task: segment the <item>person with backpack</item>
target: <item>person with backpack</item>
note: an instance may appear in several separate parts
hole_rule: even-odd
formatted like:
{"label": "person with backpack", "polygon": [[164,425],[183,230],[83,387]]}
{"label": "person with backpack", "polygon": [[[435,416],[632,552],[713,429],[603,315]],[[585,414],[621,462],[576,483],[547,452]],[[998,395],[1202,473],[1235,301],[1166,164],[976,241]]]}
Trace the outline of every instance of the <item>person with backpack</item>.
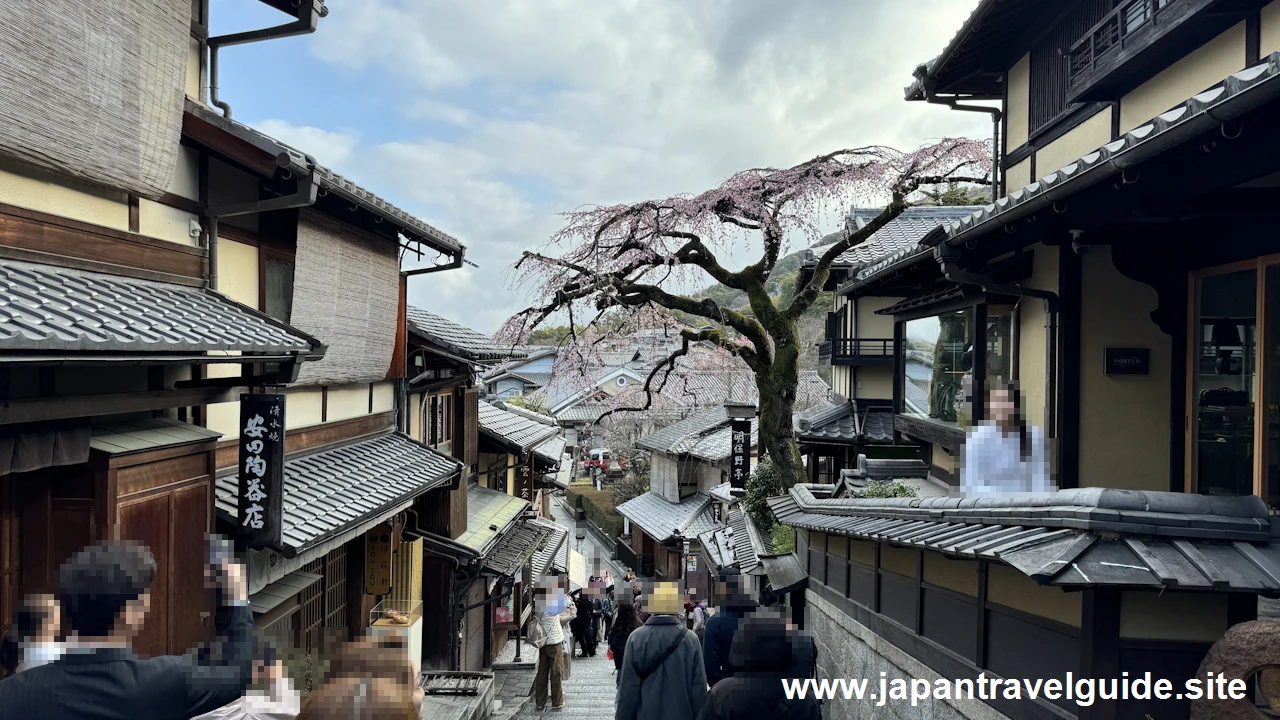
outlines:
{"label": "person with backpack", "polygon": [[626,643],[621,664],[616,720],[696,720],[708,694],[701,646],[695,634],[687,628],[681,618],[682,600],[678,586],[674,583],[662,583],[654,586],[646,600],[651,616],[644,625],[633,632]]}
{"label": "person with backpack", "polygon": [[600,632],[599,635],[602,640],[607,641],[609,637],[616,605],[613,586],[609,585],[605,590],[605,594],[600,596],[594,601],[596,606],[596,612],[599,619]]}
{"label": "person with backpack", "polygon": [[539,711],[545,709],[549,695],[555,709],[564,706],[564,695],[562,686],[565,667],[564,629],[558,615],[565,609],[566,603],[558,588],[536,587],[533,594],[535,610],[529,625],[527,640],[530,645],[537,649],[537,667],[534,686],[535,705]]}
{"label": "person with backpack", "polygon": [[730,653],[731,661],[736,670],[733,676],[718,682],[711,690],[697,720],[754,720],[759,717],[774,720],[821,720],[821,705],[814,696],[787,700],[781,680],[792,677],[797,664],[805,665],[805,658],[796,658],[796,651],[804,645],[798,642],[795,634],[780,617],[764,611],[742,619],[734,636]]}

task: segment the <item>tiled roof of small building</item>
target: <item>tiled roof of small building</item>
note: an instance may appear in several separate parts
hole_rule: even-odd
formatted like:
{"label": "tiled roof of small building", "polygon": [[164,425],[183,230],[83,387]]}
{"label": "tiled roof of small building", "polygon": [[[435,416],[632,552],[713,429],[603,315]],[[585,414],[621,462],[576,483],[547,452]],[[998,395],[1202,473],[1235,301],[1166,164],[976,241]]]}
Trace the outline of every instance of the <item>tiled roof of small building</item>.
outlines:
{"label": "tiled roof of small building", "polygon": [[1076,589],[1099,586],[1143,588],[1214,589],[1280,594],[1280,543],[1272,533],[1268,509],[1259,497],[1213,497],[1194,494],[1091,488],[1016,496],[873,499],[832,498],[833,486],[795,485],[787,495],[771,498],[768,503],[780,522],[794,527],[932,550],[955,557],[996,561],[1011,565],[1038,582]]}
{"label": "tiled roof of small building", "polygon": [[466,359],[477,361],[490,361],[508,358],[524,357],[523,351],[500,345],[478,332],[423,309],[411,306],[405,309],[410,330],[425,338]]}
{"label": "tiled roof of small building", "polygon": [[852,442],[858,438],[858,418],[856,404],[852,401],[841,398],[839,400],[826,402],[795,414],[793,417],[797,439],[812,442],[828,442],[837,441]]}
{"label": "tiled roof of small building", "polygon": [[196,354],[228,352],[322,357],[324,349],[319,340],[222,295],[206,289],[98,273],[50,265],[0,259],[0,351],[30,353],[145,353]]}
{"label": "tiled roof of small building", "polygon": [[[929,232],[940,226],[970,215],[979,210],[978,206],[922,206],[909,207],[866,240],[841,254],[832,265],[846,267],[861,267],[903,251],[914,250]],[[880,209],[855,209],[850,214],[850,223],[854,230],[862,228],[880,213]]]}
{"label": "tiled roof of small building", "polygon": [[504,531],[530,504],[525,500],[475,484],[467,487],[467,530],[456,539],[456,543],[467,547],[479,554],[485,555]]}
{"label": "tiled roof of small building", "polygon": [[563,547],[567,547],[568,529],[556,523],[543,519],[536,519],[528,522],[539,525],[547,530],[547,535],[534,553],[532,563],[532,571],[535,581],[552,570],[555,559]]}
{"label": "tiled roof of small building", "polygon": [[[446,484],[461,471],[461,465],[456,461],[400,433],[387,433],[287,460],[284,467],[283,538],[286,551],[296,554],[363,522],[380,517],[433,488]],[[216,508],[234,521],[238,519],[237,494],[239,479],[234,471],[216,479]]]}
{"label": "tiled roof of small building", "polygon": [[656,541],[661,542],[671,538],[678,529],[684,537],[693,537],[715,526],[710,517],[711,497],[701,494],[694,495],[677,504],[669,501],[657,494],[648,491],[616,507],[618,512]]}
{"label": "tiled roof of small building", "polygon": [[484,566],[487,570],[502,575],[512,575],[520,570],[552,533],[550,529],[539,523],[526,521],[515,523],[501,538],[490,552],[484,557]]}
{"label": "tiled roof of small building", "polygon": [[[485,401],[479,401],[478,406],[480,432],[496,440],[505,442],[517,447],[523,452],[543,443],[559,433],[558,426],[551,426],[524,416],[509,412]],[[554,457],[558,459],[559,453]]]}

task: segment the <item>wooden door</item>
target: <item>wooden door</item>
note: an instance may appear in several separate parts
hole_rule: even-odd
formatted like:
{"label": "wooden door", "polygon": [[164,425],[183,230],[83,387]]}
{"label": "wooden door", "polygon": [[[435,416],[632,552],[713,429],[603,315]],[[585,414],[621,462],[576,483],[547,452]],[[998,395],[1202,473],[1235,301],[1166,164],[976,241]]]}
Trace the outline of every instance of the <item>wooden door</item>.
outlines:
{"label": "wooden door", "polygon": [[171,541],[173,527],[170,494],[162,494],[149,497],[120,507],[119,512],[120,539],[139,542],[149,548],[155,560],[156,571],[151,590],[151,608],[144,627],[132,643],[138,655],[155,656],[169,654],[170,593]]}
{"label": "wooden door", "polygon": [[209,510],[211,506],[210,487],[206,482],[174,491],[171,495],[171,515],[173,522],[173,543],[170,550],[172,586],[170,594],[172,600],[170,653],[181,653],[212,637],[212,593],[204,587],[205,535],[209,530]]}

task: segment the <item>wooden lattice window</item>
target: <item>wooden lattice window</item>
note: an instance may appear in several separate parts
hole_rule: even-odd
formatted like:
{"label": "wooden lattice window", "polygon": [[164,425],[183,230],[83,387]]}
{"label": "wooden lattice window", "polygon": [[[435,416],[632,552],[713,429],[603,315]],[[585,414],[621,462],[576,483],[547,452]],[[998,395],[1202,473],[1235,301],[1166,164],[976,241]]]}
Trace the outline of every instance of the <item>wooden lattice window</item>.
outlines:
{"label": "wooden lattice window", "polygon": [[325,629],[332,631],[339,637],[345,639],[347,635],[347,582],[348,584],[346,546],[344,545],[327,554],[324,582],[325,588]]}
{"label": "wooden lattice window", "polygon": [[[324,582],[318,582],[311,585],[302,592],[300,598],[300,609],[297,614],[301,649],[311,653],[322,651],[323,629],[325,616],[324,607]],[[325,570],[325,558],[319,558],[307,564],[303,569],[307,572],[323,575]]]}

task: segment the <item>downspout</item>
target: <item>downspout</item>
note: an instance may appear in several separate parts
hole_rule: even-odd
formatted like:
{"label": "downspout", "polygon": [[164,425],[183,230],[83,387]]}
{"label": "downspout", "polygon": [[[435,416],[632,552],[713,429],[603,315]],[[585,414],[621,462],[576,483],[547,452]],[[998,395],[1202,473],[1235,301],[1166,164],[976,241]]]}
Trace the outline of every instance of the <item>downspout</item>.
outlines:
{"label": "downspout", "polygon": [[294,0],[297,7],[297,19],[292,22],[268,28],[214,37],[207,40],[210,55],[209,60],[210,103],[222,110],[225,117],[230,119],[232,114],[230,105],[219,98],[219,51],[220,47],[244,44],[313,33],[316,29],[320,18],[327,16],[328,10],[324,5],[322,0]]}
{"label": "downspout", "polygon": [[993,124],[992,137],[992,166],[991,199],[993,203],[997,200],[999,191],[1000,149],[1000,124],[1003,117],[1001,108],[976,105],[961,105],[954,97],[950,98],[939,97],[934,94],[936,78],[926,73],[921,76],[921,85],[926,103],[948,106],[951,110],[987,113],[991,115]]}

